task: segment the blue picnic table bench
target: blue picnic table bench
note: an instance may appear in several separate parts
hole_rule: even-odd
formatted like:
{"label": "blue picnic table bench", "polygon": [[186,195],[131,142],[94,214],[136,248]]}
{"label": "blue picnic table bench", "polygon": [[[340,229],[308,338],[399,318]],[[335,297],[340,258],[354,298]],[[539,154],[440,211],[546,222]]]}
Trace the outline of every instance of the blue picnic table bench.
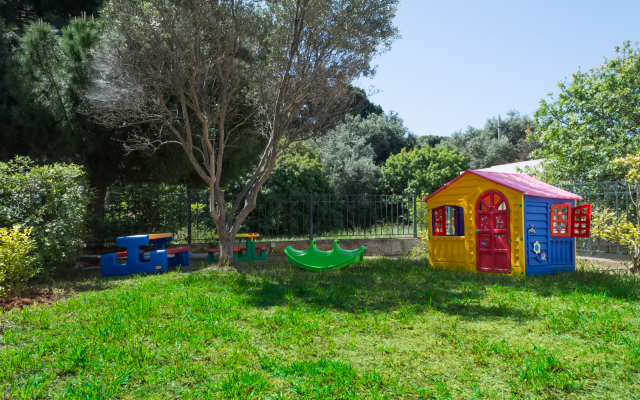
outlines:
{"label": "blue picnic table bench", "polygon": [[[166,272],[168,267],[183,266],[189,266],[189,251],[187,247],[180,247],[165,249],[165,244],[173,240],[173,235],[170,233],[163,233],[159,234],[152,234],[118,237],[116,241],[118,246],[126,248],[126,252],[120,252],[101,255],[101,267],[102,277],[133,274]],[[148,259],[144,251],[139,248],[148,244],[152,244],[155,249],[149,253]],[[117,260],[126,258],[126,263],[120,264]]]}

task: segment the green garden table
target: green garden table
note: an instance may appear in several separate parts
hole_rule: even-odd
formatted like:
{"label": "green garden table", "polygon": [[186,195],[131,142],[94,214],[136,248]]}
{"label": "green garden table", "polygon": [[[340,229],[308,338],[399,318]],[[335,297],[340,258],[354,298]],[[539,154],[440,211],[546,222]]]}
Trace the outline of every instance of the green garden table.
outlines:
{"label": "green garden table", "polygon": [[[245,252],[244,256],[239,255],[243,249],[233,248],[234,258],[235,261],[247,261],[266,260],[266,248],[262,248],[256,249],[255,244],[256,240],[255,239],[259,237],[259,233],[245,233],[243,234],[237,234],[235,238],[244,238],[246,245],[244,250]],[[209,249],[205,251],[208,253],[207,262],[213,262],[217,261],[215,254],[219,253],[220,249]],[[260,255],[258,255],[256,250],[260,250]],[[220,238],[216,234],[215,239]]]}

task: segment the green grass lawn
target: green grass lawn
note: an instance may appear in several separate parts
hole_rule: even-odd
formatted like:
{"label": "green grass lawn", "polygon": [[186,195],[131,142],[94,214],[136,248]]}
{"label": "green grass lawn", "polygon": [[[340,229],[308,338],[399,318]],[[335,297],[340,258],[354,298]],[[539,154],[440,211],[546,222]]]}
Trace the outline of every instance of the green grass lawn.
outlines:
{"label": "green grass lawn", "polygon": [[330,273],[313,273],[288,266],[282,258],[271,257],[267,262],[251,264],[241,273],[197,265],[185,271],[152,276],[104,279],[93,275],[57,286],[76,290],[73,296],[53,304],[0,313],[0,383],[11,383],[14,398],[315,398],[640,398],[640,282],[637,278],[582,269],[578,273],[544,277],[514,278],[429,269],[423,261],[376,258]]}

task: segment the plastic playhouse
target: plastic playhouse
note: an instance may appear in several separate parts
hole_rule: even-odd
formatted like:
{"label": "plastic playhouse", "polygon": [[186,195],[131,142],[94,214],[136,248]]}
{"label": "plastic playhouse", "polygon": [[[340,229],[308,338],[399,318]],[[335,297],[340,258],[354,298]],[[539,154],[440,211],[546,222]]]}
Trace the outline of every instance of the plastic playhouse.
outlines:
{"label": "plastic playhouse", "polygon": [[591,205],[575,205],[582,197],[524,175],[468,170],[423,200],[427,203],[429,235],[429,262],[435,267],[480,272],[490,272],[514,275],[537,275],[553,273],[560,271],[575,271],[576,244],[575,237],[590,237]]}
{"label": "plastic playhouse", "polygon": [[318,249],[315,240],[312,239],[309,250],[295,250],[290,246],[285,249],[288,261],[304,269],[311,271],[326,271],[339,269],[363,260],[363,255],[366,249],[363,245],[359,249],[353,250],[346,250],[339,248],[339,240],[334,240],[334,245],[332,250],[328,251],[323,251]]}

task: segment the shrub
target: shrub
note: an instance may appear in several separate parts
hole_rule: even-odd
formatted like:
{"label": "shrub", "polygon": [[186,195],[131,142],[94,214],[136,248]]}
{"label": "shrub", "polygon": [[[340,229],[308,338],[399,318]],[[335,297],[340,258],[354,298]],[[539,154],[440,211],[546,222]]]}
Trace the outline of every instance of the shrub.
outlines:
{"label": "shrub", "polygon": [[381,174],[378,190],[382,193],[400,194],[413,192],[418,193],[426,192],[431,193],[458,176],[460,172],[466,170],[468,166],[466,158],[455,149],[449,146],[441,146],[434,148],[426,147],[409,151],[403,150],[399,153],[388,158],[385,165],[381,169]]}
{"label": "shrub", "polygon": [[630,270],[635,273],[640,272],[640,226],[637,221],[634,221],[633,214],[640,215],[640,153],[627,155],[626,157],[616,159],[611,162],[614,166],[627,171],[625,178],[630,183],[629,192],[629,196],[636,210],[626,210],[618,216],[614,210],[605,208],[594,211],[591,222],[591,233],[593,237],[599,237],[613,242],[628,247],[631,259]]}
{"label": "shrub", "polygon": [[187,232],[181,232],[182,228],[187,226],[187,190],[185,186],[146,183],[142,184],[108,188],[104,204],[104,215],[100,216],[94,214],[90,220],[91,233],[92,239],[89,244],[114,246],[117,237],[135,234],[159,232],[172,232],[176,234],[176,240],[183,240]]}
{"label": "shrub", "polygon": [[20,225],[32,228],[36,247],[35,252],[36,262],[38,266],[36,276],[50,277],[55,270],[72,264],[85,245],[86,232],[85,221],[87,207],[91,200],[82,168],[78,165],[57,163],[52,165],[36,166],[29,158],[17,157],[8,163],[0,163],[0,225],[9,226]]}
{"label": "shrub", "polygon": [[23,229],[17,225],[10,228],[0,228],[0,297],[12,292],[19,292],[24,288],[24,284],[35,274],[35,258],[32,253],[35,248],[35,242],[31,237],[32,229],[30,226]]}
{"label": "shrub", "polygon": [[416,216],[413,215],[413,209],[410,208],[411,219],[415,218],[418,230],[417,235],[421,242],[411,250],[411,255],[415,257],[428,257],[428,240],[429,228],[427,222],[428,211],[427,207],[427,203],[423,202],[424,198],[428,197],[428,193],[423,193],[416,196]]}
{"label": "shrub", "polygon": [[627,212],[616,215],[615,211],[606,208],[599,210],[594,210],[591,222],[591,232],[593,236],[605,239],[620,245],[627,246],[631,260],[629,267],[632,272],[640,272],[640,228],[638,224],[632,221]]}
{"label": "shrub", "polygon": [[338,192],[342,194],[359,194],[375,192],[379,172],[379,168],[375,163],[376,154],[368,141],[370,132],[362,130],[362,119],[347,116],[347,123],[339,124],[336,129],[317,142],[318,149],[323,166]]}
{"label": "shrub", "polygon": [[[319,159],[318,152],[314,149],[307,145],[300,145],[278,159],[275,168],[258,194],[256,207],[243,222],[243,229],[264,234],[274,234],[290,237],[309,234],[309,192],[313,191],[314,205],[314,218],[324,222],[324,227],[330,229],[339,225],[340,217],[336,209],[329,207],[318,207],[319,201],[339,203],[334,186]],[[241,179],[227,188],[227,193],[234,194],[239,193],[244,185]],[[201,203],[208,197],[208,192],[206,196],[199,197]]]}

